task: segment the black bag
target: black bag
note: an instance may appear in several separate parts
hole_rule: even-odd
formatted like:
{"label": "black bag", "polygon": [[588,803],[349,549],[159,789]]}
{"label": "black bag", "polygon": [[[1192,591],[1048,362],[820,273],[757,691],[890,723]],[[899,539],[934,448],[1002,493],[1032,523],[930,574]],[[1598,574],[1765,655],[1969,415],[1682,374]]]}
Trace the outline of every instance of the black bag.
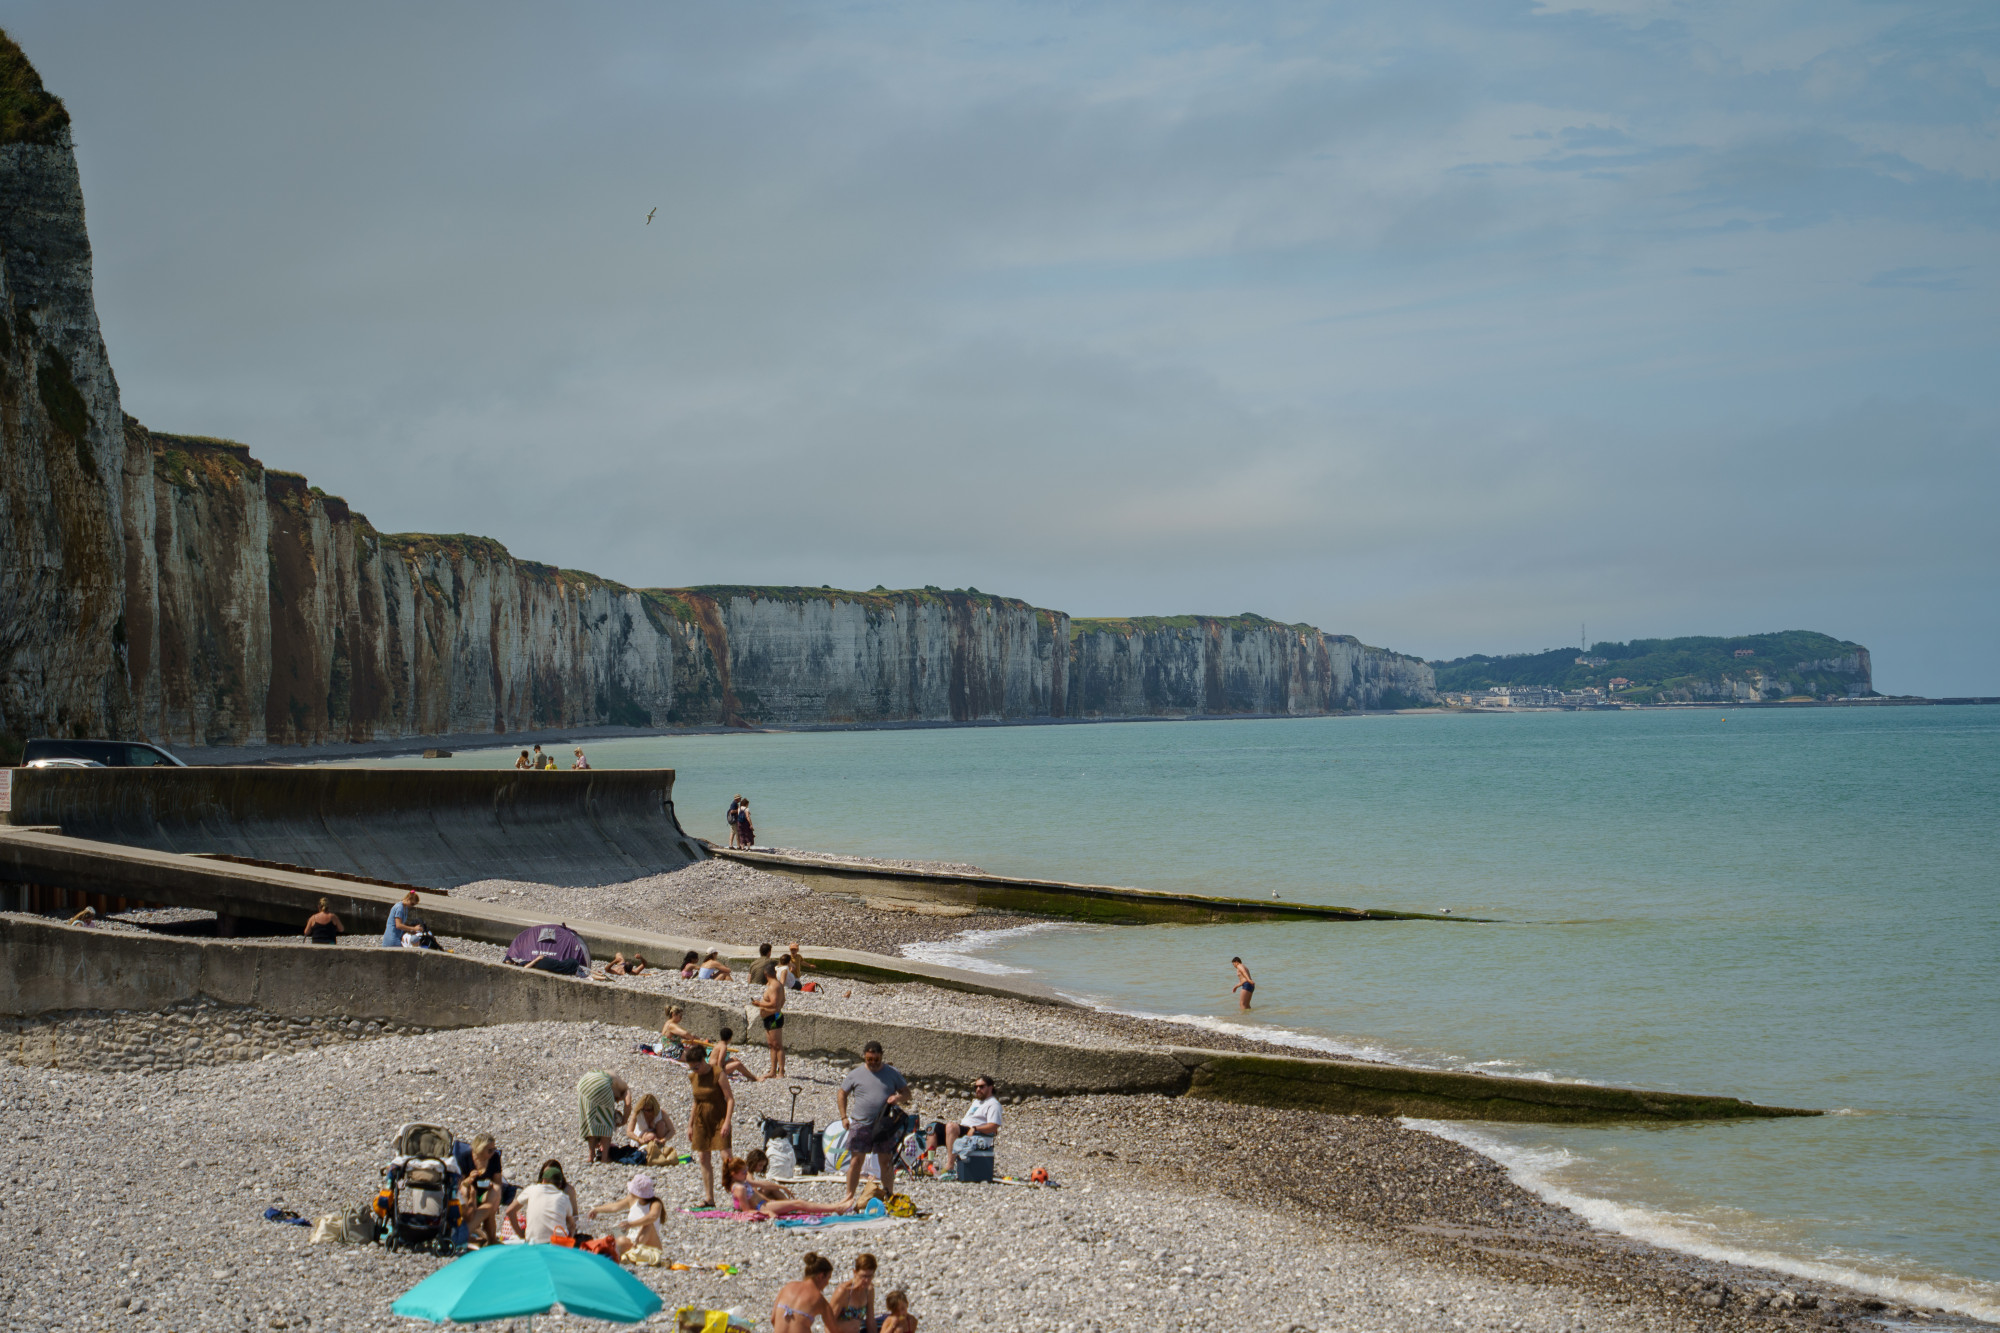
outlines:
{"label": "black bag", "polygon": [[767,1141],[776,1137],[791,1142],[801,1174],[822,1175],[825,1171],[824,1143],[813,1121],[796,1122],[779,1120],[767,1117],[762,1121],[762,1139]]}

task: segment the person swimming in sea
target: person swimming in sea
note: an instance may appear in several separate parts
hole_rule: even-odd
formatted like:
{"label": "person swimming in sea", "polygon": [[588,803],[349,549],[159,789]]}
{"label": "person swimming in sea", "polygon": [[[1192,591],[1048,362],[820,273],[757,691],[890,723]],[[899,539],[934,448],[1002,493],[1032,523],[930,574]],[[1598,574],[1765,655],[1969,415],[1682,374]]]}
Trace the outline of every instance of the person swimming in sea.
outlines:
{"label": "person swimming in sea", "polygon": [[1239,979],[1237,984],[1231,991],[1240,995],[1240,1008],[1247,1011],[1252,1007],[1252,998],[1255,988],[1255,983],[1241,957],[1232,957],[1231,961]]}

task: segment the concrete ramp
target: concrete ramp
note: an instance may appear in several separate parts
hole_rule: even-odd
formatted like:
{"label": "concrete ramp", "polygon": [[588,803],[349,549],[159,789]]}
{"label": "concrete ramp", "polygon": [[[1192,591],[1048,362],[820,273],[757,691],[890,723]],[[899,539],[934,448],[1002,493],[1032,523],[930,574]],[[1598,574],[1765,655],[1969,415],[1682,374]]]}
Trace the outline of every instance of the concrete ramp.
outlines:
{"label": "concrete ramp", "polygon": [[217,853],[439,888],[499,877],[574,887],[615,883],[679,868],[705,856],[700,844],[681,829],[673,809],[673,770],[553,772],[259,766],[174,769],[25,769],[14,772],[9,824],[57,826],[68,836],[166,852]]}

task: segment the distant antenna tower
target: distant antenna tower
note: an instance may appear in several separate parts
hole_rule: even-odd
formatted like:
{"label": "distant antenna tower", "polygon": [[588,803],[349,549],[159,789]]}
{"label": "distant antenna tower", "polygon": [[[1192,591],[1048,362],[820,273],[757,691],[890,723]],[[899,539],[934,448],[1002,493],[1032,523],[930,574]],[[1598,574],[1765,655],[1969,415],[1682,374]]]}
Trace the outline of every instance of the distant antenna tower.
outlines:
{"label": "distant antenna tower", "polygon": [[1587,655],[1589,651],[1589,641],[1587,635],[1587,622],[1580,622],[1580,629],[1579,633],[1580,643],[1580,651]]}

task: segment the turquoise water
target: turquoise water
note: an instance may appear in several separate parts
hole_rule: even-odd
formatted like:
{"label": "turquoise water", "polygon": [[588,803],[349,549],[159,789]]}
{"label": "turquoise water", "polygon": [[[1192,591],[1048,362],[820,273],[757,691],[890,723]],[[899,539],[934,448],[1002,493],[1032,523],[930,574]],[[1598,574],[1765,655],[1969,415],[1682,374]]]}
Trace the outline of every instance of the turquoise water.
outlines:
{"label": "turquoise water", "polygon": [[[2000,708],[1375,717],[1371,718],[654,738],[592,744],[596,765],[676,767],[676,803],[688,828],[718,838],[728,797],[751,795],[761,842],[877,855],[968,859],[996,872],[1502,918],[1505,924],[1409,922],[1029,929],[930,952],[979,967],[1021,969],[1090,1002],[1403,1062],[1724,1094],[1841,1113],[1814,1119],[1656,1129],[1449,1128],[1601,1224],[1667,1244],[1839,1277],[1897,1296],[2000,1319],[2000,940]],[[1253,1016],[1234,1010],[1230,955],[1244,956],[1260,982]],[[482,752],[451,762],[500,765],[512,752]]]}

